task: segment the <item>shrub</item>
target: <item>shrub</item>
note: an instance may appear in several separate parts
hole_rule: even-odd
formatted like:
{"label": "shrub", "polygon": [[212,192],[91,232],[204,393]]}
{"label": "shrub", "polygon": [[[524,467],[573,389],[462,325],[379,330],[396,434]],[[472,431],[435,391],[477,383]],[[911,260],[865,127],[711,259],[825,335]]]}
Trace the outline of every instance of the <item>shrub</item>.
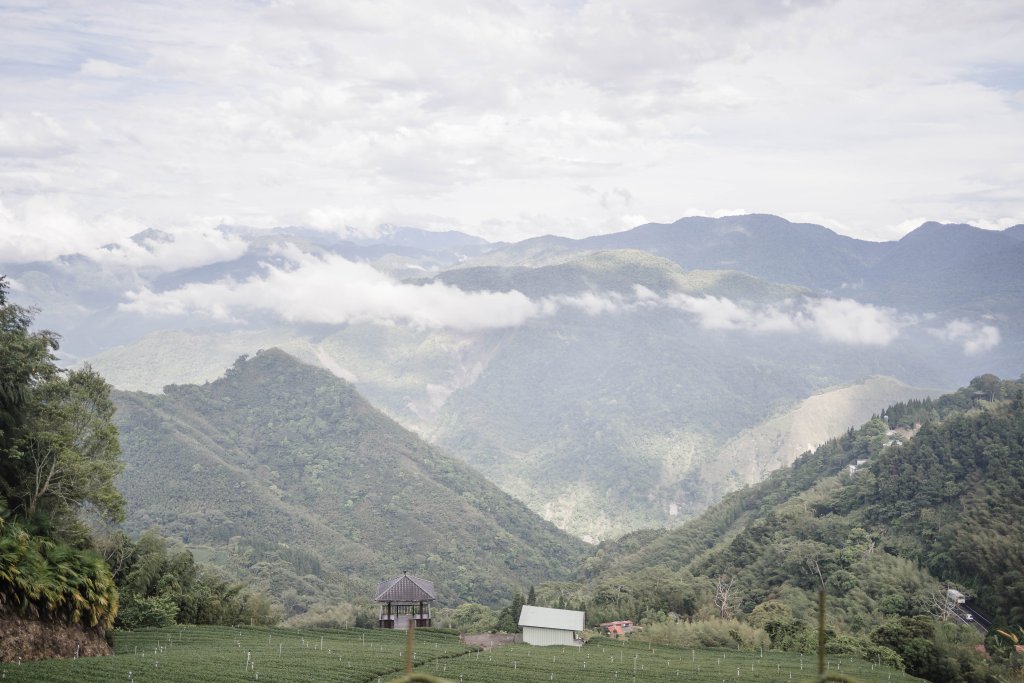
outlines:
{"label": "shrub", "polygon": [[643,633],[643,639],[656,643],[681,647],[724,647],[751,650],[771,646],[768,636],[764,631],[734,619],[712,619],[693,622],[655,623],[646,627]]}

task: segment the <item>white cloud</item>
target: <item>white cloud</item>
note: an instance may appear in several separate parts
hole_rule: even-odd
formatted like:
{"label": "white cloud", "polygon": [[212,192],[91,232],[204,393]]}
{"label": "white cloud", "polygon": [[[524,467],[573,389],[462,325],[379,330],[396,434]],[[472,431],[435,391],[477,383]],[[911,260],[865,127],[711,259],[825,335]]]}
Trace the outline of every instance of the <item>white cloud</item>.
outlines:
{"label": "white cloud", "polygon": [[948,341],[961,344],[965,355],[971,356],[986,352],[998,346],[1001,341],[1001,335],[997,327],[963,319],[959,319],[948,322],[943,328],[929,330],[931,334]]}
{"label": "white cloud", "polygon": [[724,298],[710,296],[698,297],[678,294],[669,296],[663,303],[696,315],[702,326],[709,329],[740,330],[763,333],[793,333],[807,331],[815,333],[826,341],[854,345],[887,346],[899,336],[901,328],[911,323],[911,319],[900,316],[893,310],[860,303],[847,299],[805,299],[758,307],[741,304]]}
{"label": "white cloud", "polygon": [[335,233],[343,237],[357,237],[370,238],[378,235],[380,226],[387,222],[387,214],[371,207],[353,207],[345,208],[333,207],[313,208],[305,213],[304,218],[297,223]]}
{"label": "white cloud", "polygon": [[[243,281],[225,280],[213,283],[193,283],[172,291],[157,293],[144,289],[130,293],[121,309],[152,315],[203,315],[220,320],[239,322],[269,314],[290,322],[336,324],[363,322],[472,330],[518,327],[537,317],[555,315],[566,309],[577,310],[591,316],[617,314],[642,309],[665,309],[690,315],[705,329],[761,334],[814,333],[826,342],[857,346],[887,346],[899,337],[901,330],[920,321],[892,310],[844,299],[802,299],[758,306],[740,303],[721,297],[672,294],[663,297],[642,286],[635,286],[633,297],[615,293],[588,292],[532,300],[520,292],[465,291],[439,282],[422,285],[402,283],[364,263],[356,263],[337,256],[313,256],[288,245],[279,251],[287,266],[264,264],[264,272]],[[978,346],[985,343],[989,333],[980,327],[968,343]]]}
{"label": "white cloud", "polygon": [[[234,259],[246,251],[247,243],[241,238],[216,229],[222,221],[221,217],[195,218],[190,224],[166,226],[158,232],[167,238],[145,237],[147,226],[134,218],[123,214],[111,213],[93,217],[82,216],[64,196],[40,195],[10,207],[0,201],[0,254],[3,261],[12,263],[48,260],[67,254],[81,254],[109,267],[146,268],[169,271]],[[138,240],[132,237],[140,233],[144,236]]]}
{"label": "white cloud", "polygon": [[281,252],[292,265],[286,268],[267,265],[264,277],[256,276],[240,282],[227,280],[206,284],[190,284],[174,291],[157,293],[144,289],[130,294],[121,309],[147,314],[166,315],[202,314],[220,320],[239,320],[246,316],[272,314],[286,321],[337,324],[364,322],[391,324],[397,323],[432,328],[444,327],[467,330],[513,327],[540,313],[540,306],[519,292],[468,292],[440,283],[417,286],[401,283],[365,264],[352,262],[337,256],[314,257],[290,247]]}
{"label": "white cloud", "polygon": [[541,310],[547,314],[554,314],[564,307],[578,310],[590,316],[595,316],[603,314],[616,313],[632,307],[630,304],[626,303],[620,295],[614,293],[608,294],[600,294],[593,292],[587,292],[580,295],[551,297],[543,300]]}
{"label": "white cloud", "polygon": [[885,346],[898,337],[902,326],[906,324],[894,310],[860,303],[850,299],[823,299],[812,301],[807,305],[806,314],[812,328],[826,340],[856,345],[872,345]]}
{"label": "white cloud", "polygon": [[759,310],[741,305],[726,298],[710,296],[698,297],[678,294],[669,296],[665,302],[669,306],[692,313],[697,316],[702,326],[709,329],[740,330],[764,332],[796,331],[797,325],[792,315],[772,306],[765,307]]}
{"label": "white cloud", "polygon": [[95,219],[84,218],[70,208],[68,202],[59,197],[39,195],[32,197],[18,205],[10,207],[0,201],[0,253],[5,262],[24,262],[52,259],[64,254],[90,252],[107,243],[118,241],[145,228],[136,221],[115,214],[108,214]]}
{"label": "white cloud", "polygon": [[[554,231],[575,235],[621,229],[624,215],[674,221],[694,205],[713,215],[737,206],[794,217],[826,217],[831,227],[877,240],[900,237],[910,217],[1001,226],[1024,221],[1024,109],[1020,105],[1023,16],[1014,0],[971,3],[865,0],[770,3],[667,0],[485,3],[388,1],[375,2],[133,3],[62,3],[41,12],[9,5],[0,9],[0,90],[0,150],[5,198],[60,191],[81,199],[85,216],[127,213],[150,225],[188,223],[183,214],[273,217],[279,224],[316,210],[346,214],[444,216],[452,228],[488,227],[490,237],[508,239]],[[611,194],[604,201],[572,190],[582,184]]]}
{"label": "white cloud", "polygon": [[0,113],[0,157],[24,157],[31,158],[50,157],[71,153],[73,147],[68,131],[52,116],[36,111],[32,111],[22,114]]}
{"label": "white cloud", "polygon": [[85,76],[99,78],[119,78],[131,76],[136,72],[132,69],[105,60],[89,58],[80,67],[79,73]]}
{"label": "white cloud", "polygon": [[236,259],[247,251],[248,245],[243,238],[220,231],[213,226],[196,225],[188,228],[173,228],[169,231],[160,231],[157,236],[122,240],[88,252],[88,256],[103,264],[120,265],[136,268],[151,268],[169,272],[185,268],[191,268]]}

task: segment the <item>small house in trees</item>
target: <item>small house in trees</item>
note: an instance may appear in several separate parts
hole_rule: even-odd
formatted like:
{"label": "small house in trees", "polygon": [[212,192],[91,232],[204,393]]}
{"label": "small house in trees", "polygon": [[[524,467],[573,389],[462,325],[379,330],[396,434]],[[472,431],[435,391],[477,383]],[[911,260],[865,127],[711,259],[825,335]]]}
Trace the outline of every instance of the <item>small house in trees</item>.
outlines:
{"label": "small house in trees", "polygon": [[617,620],[619,621],[605,622],[600,624],[599,626],[602,631],[607,633],[610,637],[618,637],[632,632],[636,628],[631,620]]}
{"label": "small house in trees", "polygon": [[523,605],[518,624],[522,629],[524,643],[543,646],[558,645],[581,646],[583,642],[581,636],[585,623],[585,612]]}
{"label": "small house in trees", "polygon": [[405,571],[402,576],[381,582],[378,586],[375,600],[379,605],[379,627],[390,629],[408,629],[411,622],[416,627],[428,627],[432,625],[430,605],[436,598],[432,581],[409,575]]}

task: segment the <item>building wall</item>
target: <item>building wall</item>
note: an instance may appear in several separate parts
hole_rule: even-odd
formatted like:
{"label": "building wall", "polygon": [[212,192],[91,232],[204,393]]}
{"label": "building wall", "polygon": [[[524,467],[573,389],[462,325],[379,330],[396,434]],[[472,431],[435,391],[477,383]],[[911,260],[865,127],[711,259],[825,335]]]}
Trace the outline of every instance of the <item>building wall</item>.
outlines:
{"label": "building wall", "polygon": [[563,645],[574,646],[578,644],[573,639],[574,631],[524,626],[523,629],[523,642],[527,644],[544,646],[555,645]]}

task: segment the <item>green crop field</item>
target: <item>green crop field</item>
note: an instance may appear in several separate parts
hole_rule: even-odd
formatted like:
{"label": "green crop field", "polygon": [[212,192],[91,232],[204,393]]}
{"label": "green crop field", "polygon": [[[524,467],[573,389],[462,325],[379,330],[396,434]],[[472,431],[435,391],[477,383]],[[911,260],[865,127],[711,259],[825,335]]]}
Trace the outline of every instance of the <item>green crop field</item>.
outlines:
{"label": "green crop field", "polygon": [[[392,680],[404,668],[405,632],[356,629],[334,630],[301,630],[268,628],[192,627],[180,626],[115,634],[115,656],[0,665],[0,679],[5,683],[37,682],[70,683],[77,682],[196,683],[205,682],[266,681],[270,683],[308,682],[365,683]],[[420,629],[416,634],[415,654],[417,663],[463,655],[473,649],[459,643],[457,636]]]}
{"label": "green crop field", "polygon": [[[0,665],[0,679],[3,683],[42,682],[202,683],[206,682],[265,681],[269,683],[385,683],[401,676],[405,655],[405,632],[358,630],[297,630],[266,628],[176,627],[116,634],[115,656]],[[694,650],[596,638],[582,648],[514,646],[480,652],[461,644],[456,636],[427,630],[416,631],[414,651],[417,670],[460,683],[624,682],[721,681],[740,683],[781,683],[813,679],[816,658],[789,653],[724,650]],[[828,670],[850,676],[863,683],[908,683],[917,680],[898,671],[851,658],[829,656]]]}
{"label": "green crop field", "polygon": [[[816,656],[774,652],[749,652],[721,649],[685,649],[595,637],[583,647],[536,647],[525,645],[498,648],[490,652],[477,652],[456,658],[425,663],[419,670],[462,683],[506,682],[511,683],[541,683],[545,681],[568,683],[612,682],[619,683],[643,683],[683,681],[725,681],[729,683],[784,683],[788,681],[807,681],[815,678]],[[920,680],[893,669],[846,657],[828,656],[827,671],[853,677],[861,683],[911,682]]]}

